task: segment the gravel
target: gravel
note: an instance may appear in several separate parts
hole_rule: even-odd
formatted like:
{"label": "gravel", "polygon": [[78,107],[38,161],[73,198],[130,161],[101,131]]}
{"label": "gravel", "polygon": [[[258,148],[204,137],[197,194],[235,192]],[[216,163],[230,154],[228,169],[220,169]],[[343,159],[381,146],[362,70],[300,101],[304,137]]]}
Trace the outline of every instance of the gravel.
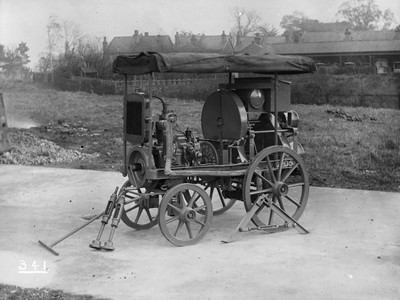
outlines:
{"label": "gravel", "polygon": [[29,133],[22,130],[17,130],[8,132],[8,137],[12,150],[1,155],[0,156],[0,164],[40,165],[45,165],[63,163],[67,163],[78,160],[85,161],[98,158],[101,155],[97,153],[91,154],[83,153],[77,150],[65,149],[50,141],[36,137]]}
{"label": "gravel", "polygon": [[56,299],[65,300],[100,300],[100,298],[96,298],[90,295],[76,295],[68,293],[61,290],[56,290],[44,288],[22,288],[17,286],[11,285],[0,284],[0,300],[29,300],[33,299],[38,300],[52,300]]}

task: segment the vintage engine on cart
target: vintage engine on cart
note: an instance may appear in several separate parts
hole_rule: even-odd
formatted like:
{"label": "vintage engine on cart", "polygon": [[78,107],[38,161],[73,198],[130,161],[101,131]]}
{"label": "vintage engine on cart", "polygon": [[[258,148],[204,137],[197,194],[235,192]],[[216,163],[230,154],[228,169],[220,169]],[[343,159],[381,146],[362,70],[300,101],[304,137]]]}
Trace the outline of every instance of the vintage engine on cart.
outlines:
{"label": "vintage engine on cart", "polygon": [[[173,135],[172,167],[189,166],[197,166],[205,164],[231,164],[249,162],[259,151],[276,143],[292,149],[301,155],[305,151],[297,141],[297,129],[300,118],[296,112],[290,109],[290,82],[280,80],[277,84],[279,84],[277,108],[274,102],[274,81],[272,77],[256,77],[254,78],[236,78],[234,83],[226,84],[221,84],[219,89],[208,97],[204,104],[201,117],[201,122],[203,138],[194,137],[192,131],[188,128],[185,132]],[[152,96],[153,100],[161,101],[163,109],[160,115],[151,115],[150,100],[142,93],[135,93],[125,96],[124,115],[124,129],[126,140],[132,145],[127,147],[128,162],[133,176],[140,176],[140,172],[150,165],[159,169],[165,167],[165,158],[167,151],[166,137],[167,133],[165,123],[169,122],[176,123],[177,116],[168,109],[168,105],[160,97]],[[137,145],[151,147],[151,156],[144,152],[139,160],[135,154]],[[278,113],[278,119],[275,123],[275,113],[276,109]],[[146,122],[152,124],[150,133]],[[279,140],[274,141],[276,131]]]}
{"label": "vintage engine on cart", "polygon": [[[113,250],[113,236],[121,220],[128,226],[137,230],[148,229],[158,224],[163,235],[168,241],[178,246],[192,245],[201,240],[209,229],[212,218],[229,210],[238,200],[243,202],[246,213],[232,232],[223,242],[230,243],[237,232],[260,230],[271,233],[294,228],[300,233],[309,233],[298,221],[306,207],[309,191],[309,177],[304,161],[300,155],[304,150],[297,141],[297,129],[300,119],[295,111],[290,110],[290,82],[278,79],[278,75],[291,75],[315,72],[313,59],[299,56],[257,55],[224,55],[213,53],[166,53],[144,52],[137,55],[119,55],[113,63],[113,72],[124,75],[123,150],[122,175],[129,178],[120,188],[116,186],[107,203],[105,210],[49,246],[39,241],[47,249],[56,254],[52,247],[97,219],[102,218],[98,235],[89,246],[97,250]],[[158,82],[154,82],[155,73],[198,73],[202,74],[225,73],[229,82],[222,85],[205,100],[201,116],[201,132],[199,137],[195,137],[190,129],[178,129],[176,114],[169,110],[164,100],[156,96]],[[148,76],[148,93],[128,93],[129,83],[128,76]],[[103,244],[101,240],[105,227],[111,220],[111,228],[108,240]],[[162,113],[153,113],[159,100],[162,105]],[[255,227],[247,227],[251,220]]]}

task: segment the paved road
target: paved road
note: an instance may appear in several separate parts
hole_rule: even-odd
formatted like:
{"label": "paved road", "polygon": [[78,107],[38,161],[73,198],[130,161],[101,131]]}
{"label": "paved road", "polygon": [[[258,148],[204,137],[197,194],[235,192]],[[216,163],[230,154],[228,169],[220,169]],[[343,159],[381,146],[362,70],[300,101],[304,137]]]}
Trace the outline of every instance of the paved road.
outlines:
{"label": "paved road", "polygon": [[[133,231],[121,223],[115,235],[116,250],[112,252],[95,251],[87,246],[97,235],[100,222],[96,222],[54,247],[61,255],[56,257],[38,244],[39,239],[49,244],[84,222],[80,217],[101,212],[114,188],[125,182],[120,173],[1,165],[0,166],[0,282],[28,287],[44,287],[62,289],[68,292],[118,299],[220,299],[400,299],[400,194],[368,191],[321,188],[311,188],[308,206],[300,221],[311,233],[304,236],[293,229],[282,233],[268,234],[257,232],[239,233],[234,243],[226,244],[220,243],[239,222],[244,212],[242,203],[236,203],[234,207],[222,216],[214,217],[210,230],[200,243],[189,247],[176,247],[165,240],[157,226],[147,231]],[[48,268],[48,272],[27,274],[18,271],[34,271],[33,263],[38,271]]]}

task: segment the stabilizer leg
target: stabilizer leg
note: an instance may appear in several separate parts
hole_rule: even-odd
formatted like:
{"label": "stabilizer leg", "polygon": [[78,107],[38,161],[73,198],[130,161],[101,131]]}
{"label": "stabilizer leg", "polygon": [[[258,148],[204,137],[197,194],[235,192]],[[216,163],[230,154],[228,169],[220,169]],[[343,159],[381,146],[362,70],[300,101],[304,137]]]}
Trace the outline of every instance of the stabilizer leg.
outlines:
{"label": "stabilizer leg", "polygon": [[251,211],[248,211],[239,224],[229,236],[227,239],[222,240],[222,242],[227,243],[228,243],[232,242],[235,235],[239,230],[249,223],[249,222],[256,212],[263,200],[262,198],[259,198],[254,204],[250,210]]}
{"label": "stabilizer leg", "polygon": [[[248,211],[234,231],[230,234],[228,238],[221,242],[228,243],[232,242],[235,235],[238,231],[243,232],[255,230],[260,230],[272,232],[275,232],[287,230],[288,227],[294,227],[299,233],[304,234],[310,233],[306,229],[273,202],[271,197],[266,198],[259,197],[250,210]],[[279,226],[273,225],[269,226],[246,228],[245,227],[250,221],[262,204],[267,205],[275,213],[285,221],[285,225]]]}
{"label": "stabilizer leg", "polygon": [[111,216],[115,206],[117,197],[118,188],[117,186],[113,194],[111,195],[106,207],[101,223],[100,229],[97,237],[94,241],[93,239],[92,243],[88,246],[94,249],[100,250],[102,248],[101,245],[101,240],[100,240],[103,233],[104,229],[108,222]]}
{"label": "stabilizer leg", "polygon": [[280,208],[274,203],[270,200],[268,200],[268,204],[272,210],[286,222],[288,227],[294,227],[298,232],[302,234],[306,234],[309,233],[306,229],[295,220],[291,217],[284,211]]}
{"label": "stabilizer leg", "polygon": [[112,241],[116,228],[117,228],[121,218],[124,205],[125,205],[125,198],[126,192],[124,189],[118,199],[118,201],[115,208],[114,215],[112,221],[110,234],[109,238],[102,247],[102,249],[111,251],[115,249]]}

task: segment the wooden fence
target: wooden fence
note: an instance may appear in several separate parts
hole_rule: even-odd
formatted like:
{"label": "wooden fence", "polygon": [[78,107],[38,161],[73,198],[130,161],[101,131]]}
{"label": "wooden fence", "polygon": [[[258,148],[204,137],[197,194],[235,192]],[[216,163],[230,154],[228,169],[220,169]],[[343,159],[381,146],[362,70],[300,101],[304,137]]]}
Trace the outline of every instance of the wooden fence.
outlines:
{"label": "wooden fence", "polygon": [[[204,79],[167,79],[163,80],[157,79],[152,81],[152,85],[156,90],[161,87],[170,86],[180,86],[191,85],[195,83],[199,84],[210,80]],[[128,93],[134,92],[139,90],[144,91],[148,91],[150,84],[150,80],[146,79],[138,78],[140,79],[136,79],[127,81],[127,89]],[[124,81],[114,81],[115,93],[118,94],[123,94],[124,90]]]}
{"label": "wooden fence", "polygon": [[[104,80],[103,79],[75,77],[69,78],[64,78],[58,77],[54,78],[53,85],[61,90],[90,92],[100,94],[124,94],[124,81]],[[211,80],[205,78],[189,79],[158,79],[150,81],[149,79],[135,78],[135,79],[127,81],[127,89],[128,93],[140,91],[148,92],[149,88],[151,83],[155,91],[159,90],[163,87],[183,86],[207,83]]]}
{"label": "wooden fence", "polygon": [[[400,94],[370,94],[342,89],[332,93],[332,90],[326,91],[320,87],[319,83],[313,83],[293,82],[291,95],[292,103],[307,104],[315,104],[320,105],[325,104],[349,106],[363,106],[387,108],[400,109]],[[191,94],[187,93],[181,96],[191,99],[204,98],[209,94],[211,85],[218,87],[218,82],[222,82],[222,78],[192,78],[190,79],[156,79],[152,80],[152,84],[154,93],[159,94],[172,91],[184,91],[189,93],[193,90]],[[55,77],[53,83],[54,86],[62,90],[73,91],[81,91],[99,94],[123,94],[124,90],[124,81],[119,81],[74,77],[69,79],[65,78]],[[128,93],[140,91],[148,92],[151,80],[138,76],[133,79],[128,81],[127,88]],[[165,97],[172,96],[167,93]],[[196,86],[195,90],[192,86]],[[175,95],[172,97],[180,97]]]}

